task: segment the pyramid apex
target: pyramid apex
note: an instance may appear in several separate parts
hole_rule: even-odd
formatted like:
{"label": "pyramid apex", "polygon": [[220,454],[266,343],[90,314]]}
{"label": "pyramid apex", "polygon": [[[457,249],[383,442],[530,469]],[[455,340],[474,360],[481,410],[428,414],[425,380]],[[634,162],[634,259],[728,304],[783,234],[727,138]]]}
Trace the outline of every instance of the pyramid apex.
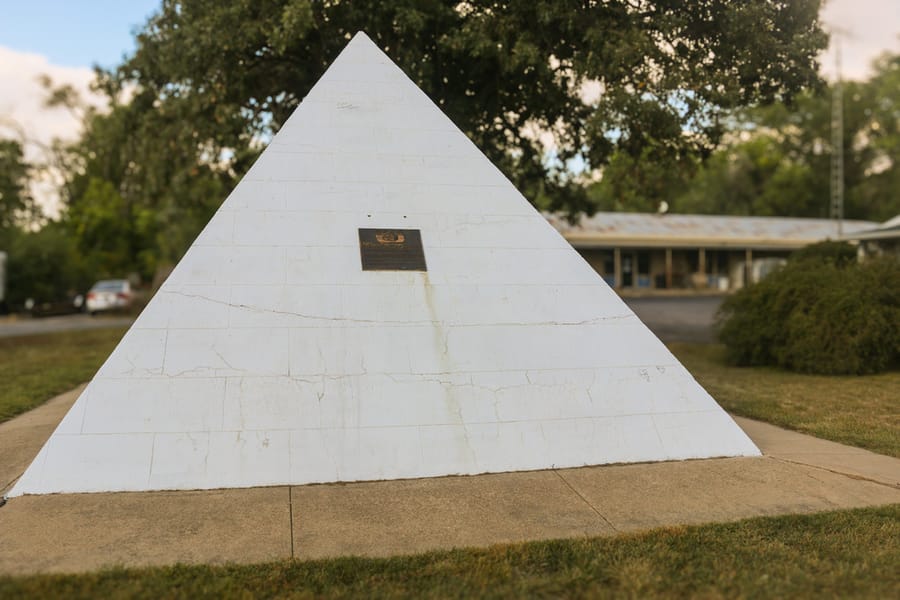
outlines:
{"label": "pyramid apex", "polygon": [[367,42],[377,47],[377,45],[365,31],[359,29],[353,36],[348,44],[357,44],[363,42]]}
{"label": "pyramid apex", "polygon": [[387,58],[385,52],[365,31],[361,30],[354,34],[350,41],[346,43],[344,47],[339,54],[339,58],[344,55],[353,56],[357,61],[362,57],[367,57],[363,60],[373,60],[377,56],[379,61]]}

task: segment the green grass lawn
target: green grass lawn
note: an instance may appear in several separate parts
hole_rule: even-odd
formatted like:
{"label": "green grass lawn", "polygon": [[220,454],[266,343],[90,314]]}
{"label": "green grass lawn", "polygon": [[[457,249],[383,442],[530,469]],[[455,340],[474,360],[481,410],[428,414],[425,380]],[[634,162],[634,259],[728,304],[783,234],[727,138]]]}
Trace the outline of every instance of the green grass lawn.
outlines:
{"label": "green grass lawn", "polygon": [[122,328],[62,332],[28,336],[0,338],[0,423],[33,408],[55,396],[91,379],[126,331]]}
{"label": "green grass lawn", "polygon": [[886,455],[900,457],[900,372],[863,376],[829,376],[803,375],[773,368],[727,366],[724,361],[724,348],[718,345],[672,344],[670,348],[676,356],[717,401],[730,412],[810,434],[814,436],[868,449]]}
{"label": "green grass lawn", "polygon": [[0,578],[0,598],[63,598],[214,598],[287,597],[308,598],[481,597],[492,598],[543,597],[617,597],[792,598],[853,597],[900,598],[900,505],[884,507],[799,516],[756,518],[734,523],[660,529],[643,534],[606,538],[536,542],[381,559],[344,558],[320,561],[290,561],[244,566],[180,566],[144,569],[117,569],[88,574]]}

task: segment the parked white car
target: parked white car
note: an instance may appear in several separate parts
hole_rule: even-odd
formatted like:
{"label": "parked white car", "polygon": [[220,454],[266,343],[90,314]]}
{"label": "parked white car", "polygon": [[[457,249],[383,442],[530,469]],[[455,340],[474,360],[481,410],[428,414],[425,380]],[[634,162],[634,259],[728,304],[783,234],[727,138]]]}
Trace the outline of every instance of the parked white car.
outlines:
{"label": "parked white car", "polygon": [[102,280],[94,284],[87,295],[86,302],[87,311],[93,316],[96,312],[124,309],[131,305],[133,298],[133,294],[128,280],[120,279],[115,280]]}

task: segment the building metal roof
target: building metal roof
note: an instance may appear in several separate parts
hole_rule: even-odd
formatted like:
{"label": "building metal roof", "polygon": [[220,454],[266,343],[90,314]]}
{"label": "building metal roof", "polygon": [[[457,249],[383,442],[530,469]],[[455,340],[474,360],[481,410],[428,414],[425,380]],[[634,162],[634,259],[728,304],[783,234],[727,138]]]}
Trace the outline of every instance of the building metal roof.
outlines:
{"label": "building metal roof", "polygon": [[900,238],[900,214],[884,223],[873,228],[851,233],[845,234],[844,238],[850,240],[876,240]]}
{"label": "building metal roof", "polygon": [[[642,247],[697,248],[745,248],[765,250],[796,249],[819,241],[838,238],[836,221],[827,219],[674,214],[599,212],[590,217],[582,216],[577,224],[572,224],[560,213],[544,213],[549,222],[576,248]],[[844,236],[877,227],[878,223],[854,220],[843,220]]]}

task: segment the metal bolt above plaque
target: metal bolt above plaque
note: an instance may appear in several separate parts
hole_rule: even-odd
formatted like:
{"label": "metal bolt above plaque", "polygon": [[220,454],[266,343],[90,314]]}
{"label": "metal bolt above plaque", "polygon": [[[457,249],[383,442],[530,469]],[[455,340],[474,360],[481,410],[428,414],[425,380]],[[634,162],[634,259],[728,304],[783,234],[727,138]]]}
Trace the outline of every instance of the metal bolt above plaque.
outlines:
{"label": "metal bolt above plaque", "polygon": [[362,265],[362,270],[372,271],[385,270],[418,271],[427,271],[420,230],[416,229],[378,229],[360,228],[358,232]]}

